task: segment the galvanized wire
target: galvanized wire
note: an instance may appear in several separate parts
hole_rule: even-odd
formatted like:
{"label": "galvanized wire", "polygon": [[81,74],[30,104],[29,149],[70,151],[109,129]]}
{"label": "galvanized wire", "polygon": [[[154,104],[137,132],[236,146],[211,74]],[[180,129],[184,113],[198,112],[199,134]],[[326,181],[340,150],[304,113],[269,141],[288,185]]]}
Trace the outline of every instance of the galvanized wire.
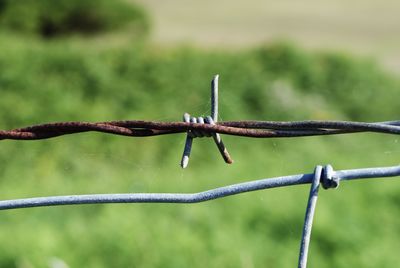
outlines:
{"label": "galvanized wire", "polygon": [[300,247],[299,261],[298,268],[305,268],[307,265],[308,252],[311,236],[312,226],[318,195],[319,188],[321,181],[323,169],[322,166],[317,166],[314,171],[314,177],[312,182],[308,201],[306,210],[306,214],[304,222],[303,231]]}
{"label": "galvanized wire", "polygon": [[[132,193],[110,194],[76,195],[28,198],[24,199],[6,200],[0,201],[0,210],[34,207],[82,204],[115,203],[198,203],[243,193],[273,188],[311,183],[314,178],[314,173],[309,174],[300,174],[252,181],[221,187],[206,191],[195,193]],[[369,178],[377,178],[400,176],[400,166],[394,166],[392,167],[386,167],[333,171],[332,175],[340,181]]]}
{"label": "galvanized wire", "polygon": [[310,195],[308,201],[300,249],[298,268],[306,268],[312,225],[318,194],[318,189],[320,184],[324,185],[324,189],[336,188],[341,180],[345,181],[349,180],[371,178],[379,178],[400,176],[400,166],[371,168],[334,171],[330,165],[326,165],[322,170],[321,166],[317,166],[313,174],[300,174],[259,180],[230,185],[201,192],[189,194],[179,193],[139,193],[105,194],[77,195],[41,197],[7,200],[0,201],[0,210],[8,210],[22,208],[27,208],[49,206],[88,204],[121,203],[198,203],[213,200],[243,193],[273,188],[311,183]]}

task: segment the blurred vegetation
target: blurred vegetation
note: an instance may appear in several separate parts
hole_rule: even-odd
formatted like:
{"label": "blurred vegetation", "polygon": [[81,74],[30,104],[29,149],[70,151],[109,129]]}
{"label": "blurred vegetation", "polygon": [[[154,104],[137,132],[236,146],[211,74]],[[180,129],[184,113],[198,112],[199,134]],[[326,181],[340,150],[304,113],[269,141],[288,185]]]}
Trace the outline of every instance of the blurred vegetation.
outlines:
{"label": "blurred vegetation", "polygon": [[[0,115],[1,129],[10,129],[42,122],[77,120],[95,121],[129,119],[179,120],[184,112],[199,115],[209,114],[209,87],[211,76],[220,73],[220,120],[298,120],[303,119],[390,120],[398,118],[396,94],[400,82],[380,70],[374,62],[337,53],[308,53],[289,44],[277,44],[244,51],[203,51],[186,47],[167,50],[144,43],[105,46],[103,38],[82,42],[75,38],[49,41],[7,33],[0,33]],[[201,204],[187,205],[144,204],[122,205],[98,205],[6,211],[0,212],[0,239],[3,243],[0,252],[0,267],[56,267],[54,263],[65,262],[70,267],[290,267],[296,264],[308,186],[299,186],[243,195]],[[290,139],[251,139],[223,136],[236,162],[230,167],[224,164],[211,141],[198,139],[194,142],[192,159],[189,168],[183,172],[178,166],[185,135],[136,139],[92,133],[85,133],[36,142],[2,141],[0,157],[0,184],[3,199],[49,195],[115,192],[196,192],[228,184],[266,177],[313,171],[314,165],[330,163],[338,169],[398,164],[399,153],[397,137],[374,134]],[[396,267],[399,261],[396,252],[400,242],[399,221],[399,187],[395,180],[342,183],[337,191],[321,192],[310,251],[310,267]]]}
{"label": "blurred vegetation", "polygon": [[42,0],[38,1],[34,0],[0,0],[0,27],[26,35],[26,34],[38,36],[45,38],[51,38],[68,35],[79,34],[96,34],[120,28],[127,25],[133,25],[138,36],[143,36],[148,32],[149,26],[149,21],[144,11],[138,6],[121,1],[95,0],[59,0],[55,1],[49,0]]}

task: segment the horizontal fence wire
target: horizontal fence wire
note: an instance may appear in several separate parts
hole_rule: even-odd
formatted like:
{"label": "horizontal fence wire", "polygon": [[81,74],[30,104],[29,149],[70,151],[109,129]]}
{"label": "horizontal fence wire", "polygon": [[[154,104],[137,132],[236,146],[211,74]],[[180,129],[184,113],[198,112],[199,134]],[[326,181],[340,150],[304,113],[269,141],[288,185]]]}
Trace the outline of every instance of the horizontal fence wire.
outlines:
{"label": "horizontal fence wire", "polygon": [[[279,177],[258,180],[235,184],[201,192],[188,194],[182,193],[133,193],[111,194],[75,195],[31,198],[0,201],[0,210],[35,207],[64,205],[85,204],[114,203],[198,203],[212,200],[243,193],[273,188],[311,183],[314,177],[314,173],[308,174],[301,174]],[[391,167],[384,167],[333,171],[329,177],[322,177],[320,182],[324,185],[329,185],[323,188],[330,188],[330,181],[336,178],[339,181],[359,179],[392,177],[400,175],[400,166],[393,166]]]}
{"label": "horizontal fence wire", "polygon": [[400,121],[393,121],[370,123],[362,122],[340,121],[293,121],[289,122],[281,121],[236,121],[216,122],[214,125],[201,123],[181,122],[165,122],[134,120],[125,120],[123,121],[97,122],[63,122],[42,124],[9,130],[0,130],[0,140],[35,140],[46,139],[66,135],[92,131],[110,134],[134,137],[144,137],[170,134],[183,133],[190,131],[203,131],[211,134],[216,133],[245,137],[262,138],[298,137],[307,136],[332,135],[365,132],[373,132],[400,135]]}

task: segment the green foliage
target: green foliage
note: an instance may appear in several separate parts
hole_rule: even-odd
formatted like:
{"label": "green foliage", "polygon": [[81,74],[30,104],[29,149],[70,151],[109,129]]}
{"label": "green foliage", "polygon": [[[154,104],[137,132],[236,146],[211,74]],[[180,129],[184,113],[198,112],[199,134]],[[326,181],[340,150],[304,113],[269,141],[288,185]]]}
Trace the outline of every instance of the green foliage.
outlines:
{"label": "green foliage", "polygon": [[344,112],[347,118],[354,120],[379,120],[392,118],[396,118],[397,109],[392,96],[396,94],[398,89],[399,83],[380,70],[375,63],[365,60],[355,60],[347,55],[339,54],[323,54],[313,55],[307,54],[287,44],[285,45],[276,45],[260,49],[257,54],[263,66],[265,73],[275,78],[287,80],[295,88],[301,91],[301,94],[317,94],[323,97],[328,104],[339,108],[341,112]]}
{"label": "green foliage", "polygon": [[[184,112],[202,116],[209,113],[209,83],[213,74],[220,73],[220,118],[224,120],[252,119],[256,120],[335,119],[387,120],[396,117],[397,100],[391,96],[399,82],[378,69],[374,64],[345,56],[332,54],[310,54],[286,45],[269,46],[252,51],[215,53],[186,48],[164,51],[139,46],[99,49],[67,43],[33,41],[28,44],[23,40],[4,37],[0,45],[0,115],[1,129],[9,129],[42,122],[72,120],[94,121],[128,119],[179,120]],[[58,258],[73,267],[292,267],[296,262],[308,187],[299,186],[243,195],[207,203],[186,206],[161,204],[105,205],[32,209],[0,212],[0,240],[4,242],[0,254],[0,267],[45,267]],[[48,195],[115,192],[195,192],[241,181],[311,171],[316,164],[330,163],[338,169],[397,164],[400,155],[395,137],[363,134],[351,136],[264,140],[224,136],[224,140],[235,160],[232,166],[225,166],[211,140],[194,140],[192,159],[189,168],[183,172],[178,166],[185,135],[140,139],[132,139],[93,133],[87,133],[35,142],[1,141],[0,164],[0,184],[2,199]],[[343,183],[337,191],[322,192],[318,206],[310,254],[310,267],[395,267],[398,263],[399,190],[396,181]]]}
{"label": "green foliage", "polygon": [[94,0],[59,0],[55,1],[51,0],[0,0],[0,27],[12,31],[41,36],[47,38],[76,34],[91,34],[104,32],[119,28],[128,24],[133,25],[136,33],[139,37],[147,33],[149,26],[148,18],[141,8],[132,4],[128,4],[122,1]]}

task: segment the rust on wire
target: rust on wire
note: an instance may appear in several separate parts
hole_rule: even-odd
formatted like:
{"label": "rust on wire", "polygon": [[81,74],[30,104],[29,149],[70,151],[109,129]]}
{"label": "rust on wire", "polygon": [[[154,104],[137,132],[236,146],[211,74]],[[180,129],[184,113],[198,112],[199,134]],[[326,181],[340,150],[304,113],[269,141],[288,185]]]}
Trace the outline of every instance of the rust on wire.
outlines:
{"label": "rust on wire", "polygon": [[0,140],[10,139],[13,140],[34,140],[47,139],[71,134],[75,134],[85,132],[97,132],[132,137],[143,137],[172,134],[183,133],[187,133],[187,140],[181,164],[183,167],[187,166],[191,148],[192,138],[207,136],[213,138],[222,156],[226,163],[232,163],[233,161],[222,141],[220,134],[257,138],[280,138],[342,134],[364,132],[373,132],[389,134],[400,134],[400,121],[392,121],[372,123],[360,122],[338,121],[293,121],[289,122],[275,121],[239,121],[217,122],[218,116],[218,75],[212,80],[211,93],[211,116],[194,118],[187,114],[184,122],[162,122],[154,121],[132,120],[101,122],[67,122],[49,123],[31,126],[10,130],[0,130]]}
{"label": "rust on wire", "polygon": [[217,133],[238,136],[258,138],[270,138],[293,137],[344,134],[348,133],[367,132],[373,132],[391,134],[400,134],[400,121],[373,123],[342,121],[295,121],[291,122],[271,121],[234,121],[218,122],[213,125],[209,124],[178,122],[168,122],[133,120],[125,120],[123,121],[97,122],[68,122],[48,123],[10,130],[0,130],[0,140],[10,139],[13,140],[33,140],[46,139],[60,136],[85,132],[100,132],[110,134],[134,137],[142,137],[181,133],[194,130],[203,131],[209,133]]}

